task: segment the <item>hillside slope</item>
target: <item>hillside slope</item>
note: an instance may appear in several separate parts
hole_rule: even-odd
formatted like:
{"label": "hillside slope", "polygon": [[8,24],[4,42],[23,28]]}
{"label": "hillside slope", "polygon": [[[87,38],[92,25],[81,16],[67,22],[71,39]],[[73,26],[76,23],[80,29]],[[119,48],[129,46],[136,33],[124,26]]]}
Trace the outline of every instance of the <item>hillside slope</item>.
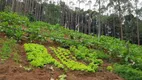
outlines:
{"label": "hillside slope", "polygon": [[[0,12],[0,33],[1,38],[0,43],[1,43],[0,48],[1,64],[0,71],[0,78],[5,79],[11,79],[11,74],[16,77],[12,79],[14,80],[18,79],[23,75],[27,75],[27,77],[24,76],[22,80],[29,80],[31,79],[36,80],[52,79],[50,78],[58,79],[65,78],[65,76],[67,80],[117,80],[124,80],[113,73],[117,73],[121,76],[127,80],[142,80],[142,69],[141,65],[142,61],[142,47],[125,41],[121,41],[115,38],[106,36],[102,36],[99,42],[97,36],[88,35],[64,28],[59,25],[51,25],[47,23],[41,22],[30,22],[26,17],[17,15],[16,13],[10,13]],[[8,77],[4,76],[8,74]],[[125,70],[122,68],[125,67]]]}

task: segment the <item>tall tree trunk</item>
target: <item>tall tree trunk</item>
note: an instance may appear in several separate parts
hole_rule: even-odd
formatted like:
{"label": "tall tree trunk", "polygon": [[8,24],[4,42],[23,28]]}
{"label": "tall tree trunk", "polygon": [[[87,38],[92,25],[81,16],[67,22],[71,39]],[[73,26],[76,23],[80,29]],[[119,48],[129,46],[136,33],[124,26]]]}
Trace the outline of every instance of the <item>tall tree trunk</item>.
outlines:
{"label": "tall tree trunk", "polygon": [[88,26],[88,34],[92,33],[91,32],[91,26],[92,20],[89,14]]}
{"label": "tall tree trunk", "polygon": [[19,1],[18,0],[14,0],[16,1],[16,7],[15,5],[16,11],[18,14],[19,12]]}
{"label": "tall tree trunk", "polygon": [[[139,29],[138,20],[138,16],[137,12],[136,12],[137,22],[136,20],[137,24],[137,37],[138,45],[140,45],[140,40]],[[137,3],[136,5],[136,9],[137,11]]]}
{"label": "tall tree trunk", "polygon": [[78,16],[76,11],[76,15],[74,16],[76,16],[75,21],[75,30],[77,30],[78,25],[77,27],[78,23]]}
{"label": "tall tree trunk", "polygon": [[80,32],[80,1],[79,3],[79,7],[78,18],[78,22],[77,20],[78,24],[77,23],[78,26],[78,32]]}
{"label": "tall tree trunk", "polygon": [[77,23],[78,27],[77,29],[79,33],[80,31],[80,14],[78,14],[78,25]]}
{"label": "tall tree trunk", "polygon": [[15,0],[12,0],[12,11],[15,12],[15,8],[14,10],[15,4]]}
{"label": "tall tree trunk", "polygon": [[99,1],[99,19],[98,32],[98,41],[100,41],[101,31],[101,21],[100,23],[101,17],[101,11],[100,13],[101,4],[100,0]]}
{"label": "tall tree trunk", "polygon": [[123,40],[123,34],[122,21],[122,17],[121,10],[121,6],[119,5],[121,5],[119,0],[118,0],[119,10],[119,20],[120,32],[120,39]]}
{"label": "tall tree trunk", "polygon": [[4,11],[6,4],[6,0],[0,0],[0,11]]}
{"label": "tall tree trunk", "polygon": [[140,38],[139,31],[138,20],[137,21],[137,35],[138,45],[140,45]]}
{"label": "tall tree trunk", "polygon": [[115,37],[115,19],[113,15],[113,37]]}

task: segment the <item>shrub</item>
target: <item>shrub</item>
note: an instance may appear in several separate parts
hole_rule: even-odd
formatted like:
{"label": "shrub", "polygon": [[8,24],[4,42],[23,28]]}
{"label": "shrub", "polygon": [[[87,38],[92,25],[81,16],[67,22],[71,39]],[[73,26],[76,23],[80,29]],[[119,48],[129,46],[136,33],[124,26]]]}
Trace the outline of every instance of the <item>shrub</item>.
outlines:
{"label": "shrub", "polygon": [[114,72],[118,74],[122,77],[126,79],[127,80],[142,80],[142,71],[134,69],[132,67],[124,65],[116,64],[114,66]]}
{"label": "shrub", "polygon": [[0,58],[4,59],[8,59],[9,58],[11,53],[12,53],[13,49],[12,49],[15,45],[15,40],[11,39],[11,40],[2,41],[2,44],[0,39],[0,43],[2,46],[2,48],[0,48]]}
{"label": "shrub", "polygon": [[106,69],[111,72],[113,71],[113,67],[111,66],[107,66],[107,68]]}
{"label": "shrub", "polygon": [[26,24],[30,22],[29,21],[27,17],[21,16],[16,13],[10,13],[4,12],[0,12],[0,22],[8,22],[9,25],[28,25]]}

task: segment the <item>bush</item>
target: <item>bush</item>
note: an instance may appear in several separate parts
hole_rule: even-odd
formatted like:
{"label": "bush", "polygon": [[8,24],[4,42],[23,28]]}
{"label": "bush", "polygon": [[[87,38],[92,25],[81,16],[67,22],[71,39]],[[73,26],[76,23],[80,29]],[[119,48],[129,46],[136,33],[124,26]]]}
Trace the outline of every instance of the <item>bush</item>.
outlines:
{"label": "bush", "polygon": [[13,48],[15,45],[15,40],[12,40],[14,39],[4,41],[0,39],[0,45],[2,45],[2,47],[0,49],[0,58],[3,59],[8,59],[9,58],[11,53],[12,53],[13,49]]}
{"label": "bush", "polygon": [[122,77],[126,79],[127,80],[142,80],[142,71],[134,69],[132,67],[124,65],[116,64],[114,66],[114,72],[118,74]]}
{"label": "bush", "polygon": [[19,25],[27,25],[25,24],[29,23],[29,21],[27,17],[21,16],[15,13],[14,13],[0,12],[0,22],[8,22],[9,25],[16,25],[14,24]]}

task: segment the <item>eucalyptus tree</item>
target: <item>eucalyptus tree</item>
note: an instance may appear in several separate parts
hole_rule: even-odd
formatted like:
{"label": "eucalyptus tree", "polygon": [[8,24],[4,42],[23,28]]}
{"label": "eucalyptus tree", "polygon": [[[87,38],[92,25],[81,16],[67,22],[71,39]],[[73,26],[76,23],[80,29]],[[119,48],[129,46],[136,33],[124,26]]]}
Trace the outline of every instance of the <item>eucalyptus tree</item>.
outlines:
{"label": "eucalyptus tree", "polygon": [[[117,33],[119,32],[118,29],[119,24],[116,22],[119,22],[118,17],[118,15],[114,13],[112,15],[111,13],[107,20],[108,27],[106,27],[105,28],[105,34],[108,35],[112,36],[115,37],[119,37],[119,35]],[[111,27],[111,35],[109,33],[108,26],[110,29]]]}
{"label": "eucalyptus tree", "polygon": [[73,27],[73,23],[74,13],[73,9],[74,11],[74,7],[75,3],[72,1],[70,1],[69,4],[71,5],[70,16],[71,17],[70,22],[70,29],[74,29],[71,27]]}
{"label": "eucalyptus tree", "polygon": [[124,19],[124,15],[123,15],[126,10],[126,4],[130,1],[128,0],[109,0],[109,1],[108,7],[112,7],[115,11],[115,14],[116,12],[119,16],[119,21],[120,35],[120,39],[123,40],[123,27],[122,27]]}
{"label": "eucalyptus tree", "polygon": [[105,7],[104,4],[108,1],[106,0],[95,0],[94,8],[95,7],[99,6],[98,7],[98,9],[96,9],[98,12],[98,17],[97,15],[98,19],[97,23],[99,24],[97,24],[98,26],[98,42],[100,40],[101,32],[101,15],[104,11],[105,10],[104,7]]}
{"label": "eucalyptus tree", "polygon": [[135,4],[135,12],[137,20],[136,23],[137,21],[136,27],[137,25],[137,44],[140,45],[140,36],[139,29],[139,25],[137,24],[139,24],[138,20],[139,22],[138,17],[139,17],[138,14],[138,6],[139,0],[134,0]]}
{"label": "eucalyptus tree", "polygon": [[85,3],[87,1],[85,0],[77,0],[79,6],[79,10],[76,12],[78,12],[78,16],[76,16],[77,22],[76,26],[78,33],[80,30],[80,7],[81,3]]}
{"label": "eucalyptus tree", "polygon": [[134,13],[134,7],[131,1],[128,1],[126,4],[126,9],[127,13],[125,13],[126,15],[124,17],[125,21],[124,19],[124,28],[123,26],[124,35],[123,35],[125,40],[132,41],[133,41],[133,37],[135,32],[134,31],[134,26],[133,25],[135,21],[134,20],[133,11]]}
{"label": "eucalyptus tree", "polygon": [[6,0],[0,0],[0,11],[4,11],[6,4]]}
{"label": "eucalyptus tree", "polygon": [[61,12],[60,20],[61,18],[60,23],[63,27],[65,24],[65,18],[64,20],[65,12],[65,6],[66,8],[65,2],[60,1],[60,5],[61,9],[60,14]]}
{"label": "eucalyptus tree", "polygon": [[14,13],[15,9],[15,5],[16,1],[14,0],[12,0],[12,10]]}
{"label": "eucalyptus tree", "polygon": [[[43,9],[42,11],[44,15],[44,21],[50,23],[51,24],[55,24],[59,23],[64,26],[65,20],[64,21],[65,18],[63,17],[67,15],[64,14],[64,10],[63,13],[60,11],[65,9],[64,8],[64,3],[61,2],[60,5],[56,5],[53,3],[48,3],[44,2],[43,5],[44,9],[43,7],[44,11]],[[61,9],[62,7],[63,9]],[[60,6],[61,5],[63,6]],[[63,22],[60,22],[61,21]]]}
{"label": "eucalyptus tree", "polygon": [[[138,35],[137,36],[138,36],[137,39],[140,40],[138,41],[140,45],[142,44],[142,33],[141,33],[142,32],[142,6],[141,5],[139,9],[137,11],[138,12],[138,16],[140,19],[138,19],[138,29],[137,29]],[[142,3],[141,3],[142,4]],[[140,42],[139,41],[140,41]]]}
{"label": "eucalyptus tree", "polygon": [[80,8],[81,3],[85,3],[87,1],[85,0],[77,0],[79,7]]}
{"label": "eucalyptus tree", "polygon": [[89,0],[86,5],[90,6],[89,7],[88,13],[85,15],[88,16],[88,21],[87,19],[88,23],[88,27],[87,25],[88,29],[88,34],[92,33],[91,32],[91,27],[92,21],[91,14],[89,10],[91,10],[91,6],[92,2],[93,1]]}
{"label": "eucalyptus tree", "polygon": [[92,0],[89,0],[88,2],[89,8],[91,11]]}
{"label": "eucalyptus tree", "polygon": [[42,0],[37,0],[38,6],[38,20],[41,20],[42,12],[43,12],[42,9],[43,11],[42,7],[43,9],[42,4]]}

